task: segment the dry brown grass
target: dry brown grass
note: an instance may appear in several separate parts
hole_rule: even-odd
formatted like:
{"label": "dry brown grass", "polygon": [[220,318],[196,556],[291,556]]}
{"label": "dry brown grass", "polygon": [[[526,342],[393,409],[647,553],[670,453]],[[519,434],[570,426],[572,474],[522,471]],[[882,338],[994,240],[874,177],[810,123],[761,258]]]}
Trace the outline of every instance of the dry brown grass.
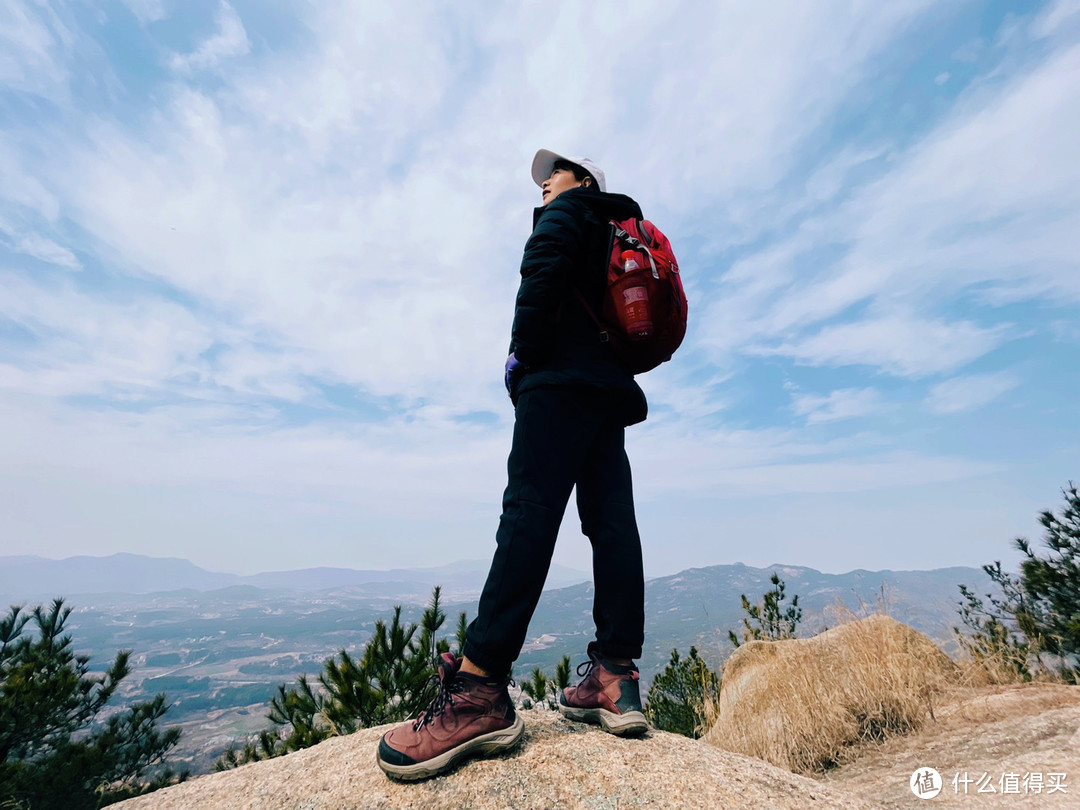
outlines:
{"label": "dry brown grass", "polygon": [[998,648],[981,651],[977,659],[967,655],[957,662],[960,672],[959,686],[977,689],[993,686],[1012,686],[1026,684],[1064,685],[1071,683],[1065,677],[1063,672],[1039,661],[1037,653],[1029,650],[1027,656],[1013,648]]}
{"label": "dry brown grass", "polygon": [[[959,672],[958,687],[977,689],[990,686],[1007,686],[1021,684],[1027,681],[1017,670],[1014,664],[1003,654],[994,656],[985,655],[979,659],[963,658],[957,662]],[[1036,678],[1030,679],[1048,683],[1061,683],[1060,677],[1049,673],[1044,673]]]}
{"label": "dry brown grass", "polygon": [[774,642],[750,642],[737,649],[725,665],[720,698],[708,709],[712,726],[704,739],[722,748],[753,756],[796,772],[822,771],[846,761],[860,743],[881,741],[919,728],[933,713],[936,700],[959,681],[961,674],[956,664],[921,633],[886,616],[876,615],[837,626],[811,639]]}

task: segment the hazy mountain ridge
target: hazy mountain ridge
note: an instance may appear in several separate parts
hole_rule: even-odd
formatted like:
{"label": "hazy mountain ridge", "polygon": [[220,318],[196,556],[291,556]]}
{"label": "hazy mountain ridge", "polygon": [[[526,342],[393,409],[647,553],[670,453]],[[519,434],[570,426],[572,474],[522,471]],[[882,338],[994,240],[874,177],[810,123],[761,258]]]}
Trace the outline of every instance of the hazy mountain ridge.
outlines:
{"label": "hazy mountain ridge", "polygon": [[[317,568],[242,576],[208,571],[182,559],[119,554],[108,557],[75,557],[57,561],[34,557],[0,557],[0,598],[12,603],[29,603],[63,595],[76,607],[98,606],[109,612],[138,607],[140,628],[132,628],[133,634],[151,640],[155,604],[167,606],[166,624],[187,616],[190,628],[219,620],[247,622],[265,633],[291,623],[285,615],[317,614],[325,609],[336,614],[336,624],[350,615],[364,615],[363,625],[395,604],[424,605],[436,584],[442,586],[444,603],[451,620],[462,609],[472,618],[488,565],[482,561],[463,561],[432,568],[377,570]],[[980,568],[955,567],[923,571],[859,570],[831,575],[808,567],[778,564],[762,568],[737,563],[689,569],[646,581],[646,642],[642,662],[643,674],[663,665],[673,647],[686,650],[692,643],[714,661],[727,656],[727,630],[740,630],[743,617],[740,594],[756,602],[770,586],[769,577],[776,571],[785,582],[788,599],[797,594],[804,615],[800,634],[815,633],[851,614],[861,615],[881,609],[947,647],[951,645],[961,582],[981,593],[991,588],[990,580]],[[565,653],[577,655],[592,634],[593,585],[587,573],[553,566],[518,666],[551,666]]]}
{"label": "hazy mountain ridge", "polygon": [[[436,567],[380,570],[322,567],[241,575],[209,571],[181,558],[161,558],[119,552],[106,557],[78,556],[57,560],[27,555],[0,557],[0,597],[17,602],[48,599],[58,595],[70,597],[104,594],[147,594],[184,590],[205,592],[240,586],[247,586],[270,591],[315,591],[349,588],[357,589],[359,595],[426,602],[434,585],[441,586],[446,597],[465,599],[480,594],[490,561],[467,560]],[[590,573],[552,564],[547,587],[559,587],[589,580]]]}
{"label": "hazy mountain ridge", "polygon": [[[753,603],[772,587],[769,579],[775,570],[786,584],[787,605],[796,594],[804,614],[798,635],[810,635],[853,615],[866,615],[879,609],[921,631],[949,651],[955,650],[952,628],[958,625],[959,584],[966,584],[979,594],[991,589],[991,581],[981,568],[954,567],[924,571],[856,571],[832,575],[802,566],[780,565],[757,568],[740,563],[691,569],[646,581],[646,637],[640,665],[645,682],[665,665],[674,647],[684,654],[695,644],[709,663],[718,664],[731,651],[727,630],[741,631],[744,614],[739,596],[745,594]],[[551,668],[565,652],[574,660],[593,633],[592,614],[593,585],[586,583],[544,592],[529,632],[535,634],[517,662],[517,671],[525,673],[535,666]],[[534,638],[543,632],[552,637],[540,646]]]}

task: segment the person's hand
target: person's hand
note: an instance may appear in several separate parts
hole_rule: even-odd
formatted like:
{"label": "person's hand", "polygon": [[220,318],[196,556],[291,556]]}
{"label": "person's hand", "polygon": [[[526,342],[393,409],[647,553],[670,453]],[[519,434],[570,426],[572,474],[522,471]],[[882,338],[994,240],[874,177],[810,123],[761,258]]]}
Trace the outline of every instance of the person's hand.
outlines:
{"label": "person's hand", "polygon": [[526,368],[516,357],[514,353],[511,353],[506,360],[504,374],[504,382],[508,395],[512,396],[513,386],[517,379],[524,372]]}

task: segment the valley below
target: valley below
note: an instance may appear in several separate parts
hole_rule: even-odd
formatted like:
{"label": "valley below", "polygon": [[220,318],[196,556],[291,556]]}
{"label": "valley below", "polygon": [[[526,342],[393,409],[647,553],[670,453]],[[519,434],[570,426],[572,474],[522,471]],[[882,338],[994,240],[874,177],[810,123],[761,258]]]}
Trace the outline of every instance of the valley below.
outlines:
{"label": "valley below", "polygon": [[[223,752],[272,725],[267,716],[272,695],[304,673],[314,683],[326,660],[344,650],[359,658],[379,619],[388,622],[399,604],[404,624],[419,622],[438,572],[371,583],[336,575],[337,584],[325,588],[325,579],[280,573],[264,587],[248,584],[130,593],[115,591],[66,594],[66,602],[73,610],[69,625],[77,651],[91,656],[91,666],[104,671],[118,649],[131,650],[131,673],[118,690],[118,705],[131,704],[164,692],[171,707],[162,723],[183,729],[181,742],[168,758],[175,768],[187,767],[194,774],[209,772]],[[930,571],[822,573],[809,568],[778,565],[762,569],[736,564],[692,569],[646,582],[646,640],[640,663],[644,695],[654,676],[663,669],[675,648],[684,657],[693,645],[710,666],[718,670],[732,649],[727,631],[742,629],[742,593],[753,601],[770,588],[769,578],[774,571],[784,580],[789,597],[798,595],[803,614],[798,633],[804,637],[856,617],[881,610],[927,634],[951,654],[956,651],[952,628],[958,624],[959,583],[984,593],[990,581],[979,568],[953,568]],[[550,674],[565,654],[574,666],[585,659],[585,649],[592,636],[592,583],[584,581],[544,591],[513,673],[521,682],[537,667]],[[439,635],[454,647],[459,612],[474,617],[485,570],[479,563],[467,572],[457,566],[440,601],[447,616]],[[34,605],[33,594],[19,593],[9,580],[0,592],[8,604]],[[562,581],[575,578],[572,572],[561,572]],[[281,587],[293,580],[307,587]]]}

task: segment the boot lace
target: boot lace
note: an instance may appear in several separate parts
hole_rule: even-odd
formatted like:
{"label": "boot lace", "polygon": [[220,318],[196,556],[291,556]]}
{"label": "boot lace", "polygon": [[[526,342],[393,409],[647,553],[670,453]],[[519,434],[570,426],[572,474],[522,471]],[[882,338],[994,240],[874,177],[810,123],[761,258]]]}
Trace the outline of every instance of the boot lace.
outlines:
{"label": "boot lace", "polygon": [[[413,731],[418,731],[425,725],[432,722],[434,718],[440,715],[448,705],[452,706],[454,702],[454,695],[465,690],[465,685],[459,678],[453,678],[448,682],[440,679],[438,673],[430,678],[429,683],[437,683],[439,688],[436,695],[429,705],[419,716],[413,725]],[[516,686],[516,682],[511,678],[506,681],[509,686]]]}
{"label": "boot lace", "polygon": [[590,658],[590,659],[579,664],[576,669],[577,674],[583,678],[586,678],[590,676],[597,663],[596,659]]}
{"label": "boot lace", "polygon": [[437,674],[430,679],[429,683],[434,682],[438,684],[438,690],[434,698],[428,706],[419,716],[413,725],[413,731],[418,731],[425,725],[441,714],[448,705],[454,705],[454,694],[461,692],[464,688],[464,684],[456,678],[446,681],[441,680]]}

